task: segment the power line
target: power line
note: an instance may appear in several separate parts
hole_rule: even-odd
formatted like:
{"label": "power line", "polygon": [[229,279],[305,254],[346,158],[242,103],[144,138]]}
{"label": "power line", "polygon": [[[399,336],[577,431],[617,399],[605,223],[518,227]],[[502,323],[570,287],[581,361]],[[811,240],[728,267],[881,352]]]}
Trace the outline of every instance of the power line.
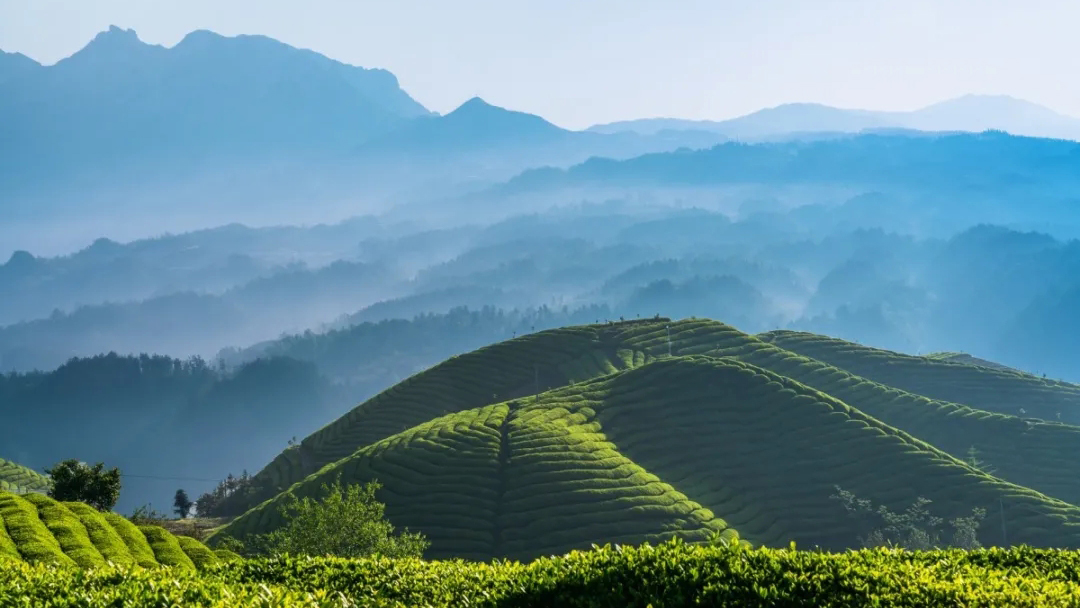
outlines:
{"label": "power line", "polygon": [[137,478],[161,480],[186,481],[220,482],[222,479],[211,479],[187,477],[179,477],[157,476],[127,474],[121,473],[121,477]]}

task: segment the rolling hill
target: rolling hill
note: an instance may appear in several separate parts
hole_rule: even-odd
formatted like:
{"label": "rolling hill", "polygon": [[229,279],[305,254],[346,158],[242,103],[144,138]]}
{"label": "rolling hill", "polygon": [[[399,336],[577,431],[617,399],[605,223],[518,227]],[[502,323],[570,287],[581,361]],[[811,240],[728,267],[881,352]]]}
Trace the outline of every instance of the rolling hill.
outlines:
{"label": "rolling hill", "polygon": [[825,362],[871,380],[932,398],[959,403],[984,410],[1021,416],[1080,423],[1080,386],[1060,381],[1044,379],[1020,372],[968,365],[933,358],[913,356],[867,347],[837,339],[802,332],[778,331],[759,336],[764,340],[787,350]]}
{"label": "rolling hill", "polygon": [[28,468],[0,458],[0,491],[20,493],[44,491],[48,489],[49,481],[47,477]]}
{"label": "rolling hill", "polygon": [[102,513],[83,503],[58,502],[42,494],[31,493],[22,496],[8,492],[0,492],[0,563],[12,559],[26,562],[95,568],[103,567],[108,563],[123,567],[138,566],[149,568],[168,566],[182,570],[201,570],[224,560],[235,559],[235,554],[222,550],[213,551],[191,537],[176,537],[158,526],[138,526],[115,513]]}
{"label": "rolling hill", "polygon": [[986,367],[1003,371],[1024,373],[1022,371],[1006,366],[1002,364],[976,357],[967,353],[949,352],[938,352],[925,355],[928,358],[957,363],[982,367]]}
{"label": "rolling hill", "polygon": [[[1018,417],[933,398],[870,379],[887,376],[888,361],[862,367],[865,377],[773,344],[787,334],[765,334],[766,341],[710,320],[657,319],[563,328],[523,336],[450,359],[383,392],[283,453],[256,476],[260,491],[238,507],[250,509],[219,533],[238,537],[275,528],[284,490],[300,495],[316,495],[321,485],[340,476],[346,483],[379,479],[391,521],[430,536],[432,556],[530,558],[606,542],[633,544],[677,536],[698,541],[715,532],[756,545],[785,546],[790,542],[833,549],[858,545],[857,530],[833,496],[836,486],[900,512],[921,495],[947,520],[980,508],[1002,524],[982,528],[982,543],[1080,547],[1080,469],[1067,458],[1080,447],[1080,427]],[[990,376],[996,389],[984,391],[969,382],[976,399],[1006,410],[1037,393],[1046,407],[1066,409],[1073,405],[1069,384],[1038,392],[1023,375]],[[981,368],[936,362],[955,372]]]}

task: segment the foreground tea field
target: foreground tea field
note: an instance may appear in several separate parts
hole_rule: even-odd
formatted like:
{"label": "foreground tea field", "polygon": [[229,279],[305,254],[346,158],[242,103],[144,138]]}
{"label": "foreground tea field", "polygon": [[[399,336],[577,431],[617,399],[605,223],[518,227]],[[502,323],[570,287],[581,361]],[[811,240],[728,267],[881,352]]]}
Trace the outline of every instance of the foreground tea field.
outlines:
{"label": "foreground tea field", "polygon": [[601,608],[661,606],[950,607],[998,606],[1058,608],[1080,604],[1080,558],[1077,553],[1026,549],[911,553],[877,550],[833,554],[802,551],[693,546],[669,542],[657,547],[605,548],[523,563],[371,559],[347,560],[316,558],[239,561],[213,566],[201,572],[170,569],[99,569],[88,573],[69,568],[15,564],[0,569],[0,605],[105,607],[196,606],[330,607],[334,606],[538,608],[542,607]]}
{"label": "foreground tea field", "polygon": [[8,491],[17,493],[36,492],[46,491],[50,484],[47,477],[32,470],[7,460],[0,459],[0,491]]}
{"label": "foreground tea field", "polygon": [[102,568],[108,563],[118,566],[152,568],[167,566],[182,570],[194,570],[208,567],[227,559],[236,559],[235,555],[226,551],[213,551],[191,538],[174,536],[157,526],[137,526],[120,515],[100,512],[82,503],[62,503],[38,493],[21,495],[0,491],[0,571],[15,562],[83,568]]}

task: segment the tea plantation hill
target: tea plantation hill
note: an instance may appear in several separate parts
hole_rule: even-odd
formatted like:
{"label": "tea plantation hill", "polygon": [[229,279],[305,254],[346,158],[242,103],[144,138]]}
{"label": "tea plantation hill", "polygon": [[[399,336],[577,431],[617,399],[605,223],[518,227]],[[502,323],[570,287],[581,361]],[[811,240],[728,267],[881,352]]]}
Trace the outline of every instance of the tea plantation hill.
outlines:
{"label": "tea plantation hill", "polygon": [[1028,373],[1002,364],[972,356],[966,353],[952,352],[939,352],[923,355],[927,358],[949,362],[990,368],[998,370],[1025,374]]}
{"label": "tea plantation hill", "polygon": [[103,567],[109,562],[119,566],[140,566],[148,568],[167,566],[190,570],[201,569],[225,560],[238,559],[235,554],[224,550],[213,551],[194,539],[174,536],[158,526],[137,526],[121,516],[113,513],[102,513],[82,503],[61,503],[39,493],[20,495],[9,492],[0,492],[0,569],[6,559],[33,563],[54,564],[86,568]]}
{"label": "tea plantation hill", "polygon": [[[931,399],[872,381],[770,344],[717,321],[660,319],[573,327],[534,333],[453,357],[384,391],[280,454],[255,476],[255,494],[232,496],[231,510],[237,515],[274,496],[328,464],[348,456],[360,448],[445,414],[499,402],[642,365],[669,353],[676,355],[703,354],[735,358],[786,376],[842,400],[886,422],[933,443],[958,458],[967,458],[972,446],[1007,480],[1032,487],[1069,501],[1080,503],[1080,469],[1062,454],[1077,441],[1077,429],[1008,416],[991,416],[988,412]],[[1028,379],[1007,374],[998,378],[1005,393],[1016,392],[1010,382],[1025,388]],[[1070,390],[1049,391],[1060,399],[1055,409],[1072,408]],[[1038,380],[1038,386],[1073,388],[1077,387]],[[1023,407],[1023,401],[1005,407],[1014,411]]]}
{"label": "tea plantation hill", "polygon": [[[986,508],[996,525],[982,528],[983,543],[1080,547],[1080,509],[1064,501],[1080,500],[1080,468],[1063,456],[1080,448],[1080,427],[1019,419],[907,393],[793,353],[716,322],[660,320],[567,328],[525,336],[450,359],[374,397],[274,461],[259,476],[291,484],[316,471],[291,491],[306,496],[337,476],[350,483],[379,478],[391,521],[429,535],[432,557],[532,557],[605,542],[636,543],[675,535],[700,540],[714,530],[755,544],[848,547],[857,544],[854,529],[839,504],[829,498],[836,484],[899,512],[920,495],[931,499],[940,516],[966,516],[974,506]],[[239,536],[275,528],[280,495],[237,519],[218,533]],[[961,460],[972,445],[996,468],[994,478]],[[535,397],[536,386],[551,389]]]}
{"label": "tea plantation hill", "polygon": [[25,467],[0,458],[0,491],[8,491],[16,493],[37,492],[47,491],[49,484],[49,479],[45,476]]}
{"label": "tea plantation hill", "polygon": [[871,380],[932,398],[959,403],[990,411],[1080,424],[1080,386],[1060,381],[1048,380],[1020,372],[946,361],[937,358],[906,355],[868,347],[833,338],[803,332],[775,331],[757,336],[763,340],[785,349],[835,366]]}

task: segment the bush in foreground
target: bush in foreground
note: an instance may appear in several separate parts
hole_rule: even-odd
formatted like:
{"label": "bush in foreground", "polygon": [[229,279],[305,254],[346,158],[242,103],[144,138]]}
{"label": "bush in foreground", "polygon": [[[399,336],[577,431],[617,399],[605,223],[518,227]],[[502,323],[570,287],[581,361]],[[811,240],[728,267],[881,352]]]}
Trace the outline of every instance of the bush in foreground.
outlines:
{"label": "bush in foreground", "polygon": [[880,548],[836,554],[788,550],[693,546],[676,541],[656,547],[625,548],[609,547],[526,563],[506,562],[425,561],[414,558],[270,558],[236,561],[212,567],[202,574],[164,570],[79,570],[40,566],[0,567],[0,605],[105,606],[399,606],[523,608],[557,606],[576,608],[699,606],[821,606],[825,607],[886,606],[980,606],[1043,607],[1074,606],[1080,603],[1080,552],[1030,549],[910,552]]}
{"label": "bush in foreground", "polygon": [[218,546],[248,555],[299,555],[355,558],[376,555],[388,557],[420,557],[429,544],[423,535],[406,530],[395,535],[393,525],[385,517],[385,505],[376,499],[375,494],[380,487],[377,481],[371,481],[362,486],[355,484],[343,486],[339,479],[330,484],[322,484],[323,498],[317,500],[307,497],[300,499],[290,495],[288,501],[280,508],[285,525],[267,534],[252,536],[241,541],[227,537],[216,540]]}

